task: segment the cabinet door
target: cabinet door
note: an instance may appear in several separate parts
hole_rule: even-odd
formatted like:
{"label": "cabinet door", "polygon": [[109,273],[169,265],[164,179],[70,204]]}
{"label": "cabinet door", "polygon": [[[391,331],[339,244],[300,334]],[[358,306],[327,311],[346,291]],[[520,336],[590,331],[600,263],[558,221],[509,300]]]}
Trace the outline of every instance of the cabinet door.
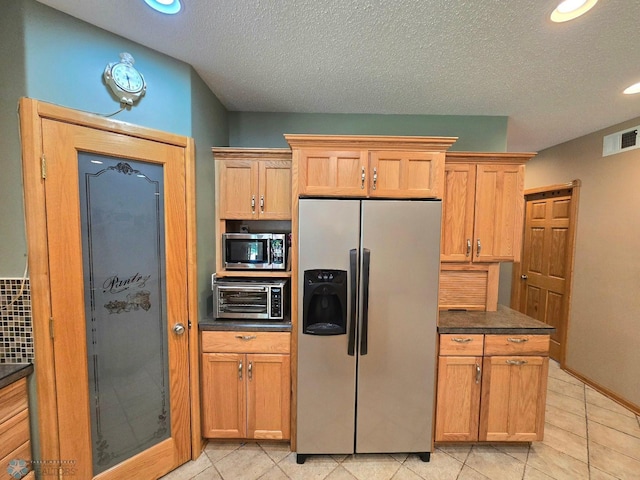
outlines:
{"label": "cabinet door", "polygon": [[217,161],[216,167],[220,169],[218,187],[220,191],[218,197],[220,202],[219,211],[220,219],[252,219],[257,218],[258,212],[258,162],[250,160]]}
{"label": "cabinet door", "polygon": [[474,260],[486,262],[519,261],[522,238],[524,211],[524,165],[484,165],[478,164],[476,175],[475,233],[473,249]]}
{"label": "cabinet door", "polygon": [[258,183],[259,189],[258,210],[260,219],[287,220],[291,220],[291,163],[284,161],[259,161],[259,178]]}
{"label": "cabinet door", "polygon": [[441,198],[444,187],[444,154],[436,152],[392,151],[371,151],[369,167],[370,177],[368,182],[369,188],[369,197],[414,198]]}
{"label": "cabinet door", "polygon": [[445,164],[445,180],[443,204],[441,250],[441,261],[454,262],[469,262],[472,258],[474,235],[473,236],[474,220],[475,188],[476,168],[475,164]]}
{"label": "cabinet door", "polygon": [[548,367],[548,357],[536,356],[492,356],[484,358],[483,372],[482,397],[480,416],[480,441],[539,441],[543,439],[544,420]]}
{"label": "cabinet door", "polygon": [[206,438],[241,438],[246,436],[246,410],[245,355],[232,353],[207,353],[202,355],[202,435]]}
{"label": "cabinet door", "polygon": [[350,196],[363,197],[367,195],[368,168],[368,158],[366,150],[344,151],[330,151],[319,149],[300,149],[294,153],[298,155],[299,167],[299,194],[304,195],[333,196]]}
{"label": "cabinet door", "polygon": [[247,380],[248,384],[247,395],[247,418],[248,430],[247,434],[248,438],[265,439],[289,439],[290,435],[290,356],[275,354],[247,354]]}
{"label": "cabinet door", "polygon": [[464,356],[439,356],[438,369],[436,424],[435,441],[478,441],[478,428],[481,386],[481,373],[482,357]]}

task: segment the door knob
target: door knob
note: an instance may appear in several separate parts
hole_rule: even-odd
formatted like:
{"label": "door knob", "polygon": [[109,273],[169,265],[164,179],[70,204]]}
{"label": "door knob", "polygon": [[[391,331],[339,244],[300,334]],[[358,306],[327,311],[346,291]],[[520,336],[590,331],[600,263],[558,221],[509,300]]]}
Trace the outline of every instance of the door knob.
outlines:
{"label": "door knob", "polygon": [[184,334],[185,330],[185,326],[181,323],[178,323],[174,325],[173,330],[176,335],[180,335]]}
{"label": "door knob", "polygon": [[522,274],[521,277],[522,280],[527,280],[528,278],[529,277],[525,274]]}

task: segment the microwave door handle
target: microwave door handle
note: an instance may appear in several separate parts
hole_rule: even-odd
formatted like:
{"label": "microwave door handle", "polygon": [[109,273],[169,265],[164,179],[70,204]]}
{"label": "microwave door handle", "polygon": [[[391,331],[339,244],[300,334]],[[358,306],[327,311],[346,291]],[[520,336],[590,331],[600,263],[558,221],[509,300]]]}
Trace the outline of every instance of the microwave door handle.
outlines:
{"label": "microwave door handle", "polygon": [[354,356],[355,354],[356,320],[357,306],[357,264],[358,266],[357,258],[358,258],[356,249],[352,249],[350,252],[350,280],[351,296],[350,300],[351,302],[350,315],[348,320],[349,322],[348,347],[348,356]]}
{"label": "microwave door handle", "polygon": [[363,271],[362,275],[363,287],[362,310],[362,322],[360,343],[360,355],[363,356],[368,353],[368,322],[369,284],[370,262],[370,250],[365,248],[363,251]]}
{"label": "microwave door handle", "polygon": [[268,261],[269,268],[273,268],[273,259],[272,244],[272,240],[268,239],[267,241],[266,239],[267,259],[267,263]]}

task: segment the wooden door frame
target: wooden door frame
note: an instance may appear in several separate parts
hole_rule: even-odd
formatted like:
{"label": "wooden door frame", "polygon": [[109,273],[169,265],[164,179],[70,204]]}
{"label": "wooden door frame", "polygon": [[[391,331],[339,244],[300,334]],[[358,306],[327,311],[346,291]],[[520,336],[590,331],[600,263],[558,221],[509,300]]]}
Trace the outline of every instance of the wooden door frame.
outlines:
{"label": "wooden door frame", "polygon": [[510,303],[512,309],[519,311],[519,305],[522,292],[522,284],[521,280],[522,270],[522,260],[524,257],[524,253],[526,217],[526,205],[529,197],[536,195],[552,194],[561,190],[571,190],[571,201],[569,225],[570,233],[567,248],[569,254],[566,259],[566,270],[568,273],[566,279],[566,291],[565,300],[562,313],[562,320],[565,326],[561,336],[560,367],[565,369],[566,353],[566,340],[568,335],[573,279],[575,251],[575,242],[577,230],[577,224],[579,196],[581,181],[577,179],[569,183],[546,186],[529,189],[524,191],[524,204],[523,239],[521,243],[521,247],[520,262],[514,262],[512,271],[511,294]]}
{"label": "wooden door frame", "polygon": [[51,307],[46,215],[45,192],[46,164],[43,160],[42,121],[46,119],[129,136],[179,147],[185,150],[186,231],[187,235],[187,304],[190,327],[188,331],[189,351],[190,416],[191,458],[195,460],[202,453],[203,441],[200,432],[200,404],[199,379],[197,269],[196,244],[195,153],[194,139],[70,109],[27,98],[21,98],[19,104],[25,213],[34,341],[34,365],[36,396],[32,401],[36,405],[37,419],[35,426],[39,436],[40,449],[36,459],[51,461],[60,460],[60,447],[57,412],[54,353],[50,321]]}

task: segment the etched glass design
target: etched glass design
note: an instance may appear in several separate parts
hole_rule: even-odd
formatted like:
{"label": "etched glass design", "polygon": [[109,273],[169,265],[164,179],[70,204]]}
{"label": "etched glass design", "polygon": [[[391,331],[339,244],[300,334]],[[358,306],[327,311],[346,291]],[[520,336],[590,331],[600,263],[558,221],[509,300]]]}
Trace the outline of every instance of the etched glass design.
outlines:
{"label": "etched glass design", "polygon": [[96,475],[170,437],[169,396],[166,304],[165,291],[165,264],[163,170],[161,165],[108,157],[81,152],[78,157],[86,314],[93,467]]}

